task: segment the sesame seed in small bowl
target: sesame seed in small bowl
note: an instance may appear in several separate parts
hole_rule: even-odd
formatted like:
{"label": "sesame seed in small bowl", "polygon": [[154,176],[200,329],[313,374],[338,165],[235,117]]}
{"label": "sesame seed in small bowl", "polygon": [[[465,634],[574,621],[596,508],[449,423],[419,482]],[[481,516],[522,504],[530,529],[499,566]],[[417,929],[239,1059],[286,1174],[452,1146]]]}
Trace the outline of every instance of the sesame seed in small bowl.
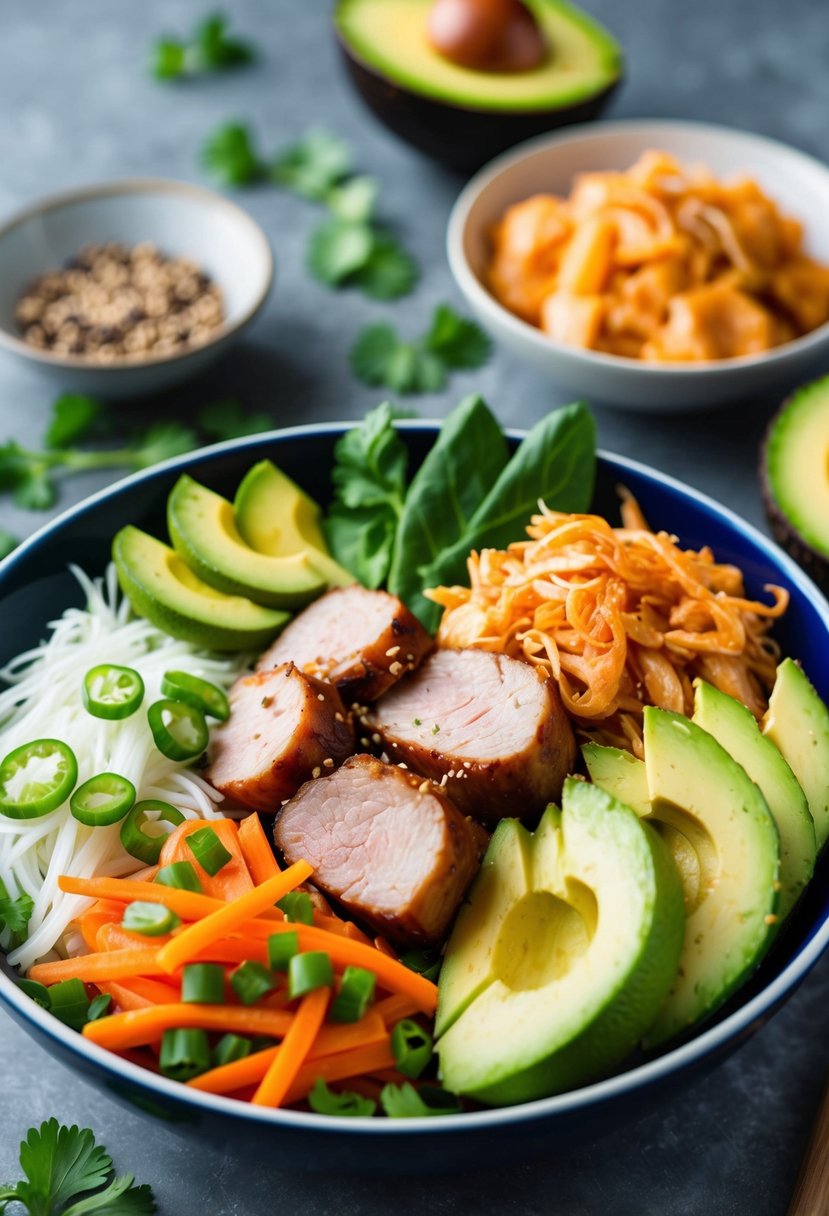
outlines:
{"label": "sesame seed in small bowl", "polygon": [[214,192],[176,181],[138,179],[99,185],[57,195],[33,204],[0,224],[0,350],[23,360],[60,383],[61,389],[112,399],[154,393],[199,374],[228,348],[265,304],[273,278],[273,257],[265,234],[245,211]]}

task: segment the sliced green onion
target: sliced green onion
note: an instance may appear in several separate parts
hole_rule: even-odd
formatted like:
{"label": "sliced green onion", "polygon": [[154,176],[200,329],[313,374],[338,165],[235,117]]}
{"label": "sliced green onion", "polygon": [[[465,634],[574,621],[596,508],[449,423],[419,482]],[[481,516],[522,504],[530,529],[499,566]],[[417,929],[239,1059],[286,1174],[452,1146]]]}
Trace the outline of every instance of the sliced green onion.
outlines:
{"label": "sliced green onion", "polygon": [[287,894],[276,903],[276,907],[282,911],[286,921],[308,925],[313,925],[313,904],[310,897],[307,893],[294,891]]}
{"label": "sliced green onion", "polygon": [[210,716],[221,721],[226,721],[230,715],[230,704],[227,696],[223,690],[210,682],[183,671],[169,671],[164,673],[161,684],[161,691],[165,697],[191,706],[206,716]]}
{"label": "sliced green onion", "polygon": [[88,1014],[88,1021],[94,1021],[108,1014],[112,1003],[112,996],[102,993],[95,997],[89,1005]]}
{"label": "sliced green onion", "polygon": [[183,1003],[222,1004],[225,998],[225,981],[224,968],[218,964],[206,963],[188,964],[183,968],[181,986],[181,999]]}
{"label": "sliced green onion", "polygon": [[77,780],[78,769],[76,757],[68,745],[58,739],[38,739],[13,749],[0,763],[0,814],[12,819],[25,820],[37,818],[47,814],[62,804],[71,793]]}
{"label": "sliced green onion", "polygon": [[225,848],[215,831],[209,827],[205,827],[190,833],[187,837],[187,844],[195,859],[209,875],[214,876],[229,862],[233,859],[233,855]]}
{"label": "sliced green onion", "polygon": [[432,1058],[433,1050],[433,1041],[431,1035],[412,1019],[403,1019],[395,1025],[391,1035],[391,1049],[399,1071],[406,1076],[414,1078],[419,1077]]}
{"label": "sliced green onion", "polygon": [[46,986],[37,982],[26,979],[20,979],[18,983],[19,988],[24,992],[37,1004],[43,1008],[49,1009],[51,1005],[49,990]]}
{"label": "sliced green onion", "polygon": [[253,1049],[252,1041],[248,1038],[229,1033],[223,1036],[214,1047],[211,1054],[212,1067],[219,1067],[245,1058],[250,1055]]}
{"label": "sliced green onion", "polygon": [[252,1005],[277,987],[277,980],[262,964],[249,960],[244,962],[231,973],[230,982],[234,992],[244,1005]]}
{"label": "sliced green onion", "polygon": [[330,1089],[322,1077],[318,1077],[308,1096],[308,1102],[312,1110],[319,1114],[349,1117],[372,1116],[377,1108],[376,1102],[352,1091],[335,1092]]}
{"label": "sliced green onion", "polygon": [[208,1070],[211,1066],[210,1048],[206,1031],[198,1029],[169,1029],[164,1032],[162,1039],[159,1064],[162,1074],[172,1079],[184,1082]]}
{"label": "sliced green onion", "polygon": [[101,719],[118,720],[127,718],[139,708],[144,696],[144,683],[139,673],[132,668],[110,664],[101,664],[90,669],[84,677],[82,692],[83,704],[90,714]]}
{"label": "sliced green onion", "polygon": [[393,1118],[441,1116],[459,1112],[461,1108],[456,1096],[437,1086],[424,1085],[417,1089],[409,1082],[405,1082],[401,1085],[386,1084],[380,1094],[380,1103],[387,1116]]}
{"label": "sliced green onion", "polygon": [[207,747],[209,731],[203,714],[189,705],[168,699],[155,701],[147,710],[147,717],[156,747],[166,757],[175,761],[185,761],[200,755]]}
{"label": "sliced green onion", "polygon": [[136,791],[134,785],[124,777],[110,772],[103,772],[91,778],[76,788],[70,798],[70,809],[73,816],[82,823],[90,827],[106,826],[120,821],[127,813],[135,802]]}
{"label": "sliced green onion", "polygon": [[400,954],[400,961],[410,969],[436,983],[441,967],[441,959],[434,950],[420,949],[414,949]]}
{"label": "sliced green onion", "polygon": [[80,979],[69,979],[50,986],[49,990],[50,1010],[60,1021],[74,1029],[81,1030],[88,1020],[89,1002],[84,984]]}
{"label": "sliced green onion", "polygon": [[181,924],[180,918],[171,910],[163,905],[147,901],[133,901],[124,910],[121,925],[125,930],[150,937],[166,935]]}
{"label": "sliced green onion", "polygon": [[307,951],[293,956],[289,963],[288,976],[289,994],[291,998],[301,997],[318,988],[329,986],[333,983],[333,969],[330,957],[327,953],[319,951]]}
{"label": "sliced green onion", "polygon": [[287,971],[290,961],[299,949],[299,935],[296,930],[283,933],[277,933],[270,936],[267,941],[269,966],[272,971],[283,972]]}
{"label": "sliced green onion", "polygon": [[328,1016],[333,1021],[346,1023],[359,1021],[363,1017],[373,998],[376,985],[376,976],[367,969],[349,965],[344,971],[340,990],[332,1003]]}
{"label": "sliced green onion", "polygon": [[177,861],[164,866],[157,872],[153,881],[169,887],[199,893],[203,892],[202,884],[192,863],[188,861]]}
{"label": "sliced green onion", "polygon": [[159,829],[166,824],[170,830],[184,822],[185,816],[173,806],[164,801],[151,799],[141,801],[135,804],[124,819],[120,831],[120,840],[125,850],[132,856],[148,865],[157,865],[167,833],[162,831],[150,832],[146,830],[153,825]]}

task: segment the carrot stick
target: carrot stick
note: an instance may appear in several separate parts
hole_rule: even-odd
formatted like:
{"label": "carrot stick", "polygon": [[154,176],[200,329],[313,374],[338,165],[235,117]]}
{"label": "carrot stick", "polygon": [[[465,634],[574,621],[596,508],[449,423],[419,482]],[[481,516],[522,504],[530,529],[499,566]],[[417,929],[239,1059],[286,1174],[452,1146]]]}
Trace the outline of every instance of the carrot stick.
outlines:
{"label": "carrot stick", "polygon": [[178,934],[159,951],[158,960],[163,969],[171,973],[188,961],[214,941],[232,932],[247,921],[271,907],[282,897],[308,878],[314,869],[305,861],[299,861],[269,880],[189,926]]}
{"label": "carrot stick", "polygon": [[260,885],[280,872],[274,854],[270,847],[259,816],[253,812],[238,825],[238,841],[244,859],[255,884]]}
{"label": "carrot stick", "polygon": [[[381,1021],[372,1014],[368,1014],[358,1022],[344,1026],[323,1025],[309,1054],[308,1060],[313,1060],[336,1056],[385,1042],[389,1039]],[[206,1072],[188,1082],[191,1087],[216,1094],[227,1094],[249,1085],[257,1085],[263,1079],[280,1048],[273,1047]]]}
{"label": "carrot stick", "polygon": [[313,1047],[327,1010],[331,990],[323,987],[313,990],[303,998],[290,1027],[252,1099],[254,1105],[277,1107],[281,1105],[287,1092]]}
{"label": "carrot stick", "polygon": [[158,950],[154,947],[101,952],[58,961],[35,964],[28,973],[28,978],[48,986],[66,979],[78,978],[87,983],[96,983],[100,980],[117,980],[138,975],[157,975],[163,972],[156,960]]}
{"label": "carrot stick", "polygon": [[94,907],[83,913],[78,918],[76,922],[87,948],[93,951],[98,949],[97,938],[102,927],[121,919],[121,905],[119,905],[119,911],[115,913],[107,910],[96,911]]}
{"label": "carrot stick", "polygon": [[121,1011],[144,1009],[154,1006],[155,1002],[141,995],[125,984],[111,981],[107,982],[101,981],[98,986],[102,993],[109,995]]}
{"label": "carrot stick", "polygon": [[[67,893],[99,897],[118,901],[121,907],[135,900],[145,900],[162,904],[185,920],[198,920],[225,906],[227,901],[214,897],[181,889],[168,887],[151,882],[114,878],[81,878],[62,874],[58,879],[59,888]],[[283,914],[273,907],[258,914],[262,917],[280,921],[284,920]]]}
{"label": "carrot stick", "polygon": [[299,1070],[293,1083],[285,1096],[284,1104],[291,1104],[304,1098],[319,1077],[328,1083],[346,1079],[346,1078],[371,1074],[379,1069],[394,1068],[395,1062],[388,1038],[385,1042],[348,1052],[344,1052],[308,1062]]}
{"label": "carrot stick", "polygon": [[180,1002],[180,985],[171,981],[169,977],[165,976],[158,979],[135,977],[121,982],[120,986],[137,994],[154,1005],[174,1003]]}
{"label": "carrot stick", "polygon": [[[193,819],[187,820],[172,831],[165,840],[159,858],[161,865],[166,865],[176,861],[188,861],[193,865],[205,895],[226,900],[233,900],[253,889],[254,883],[243,856],[236,823],[230,819],[210,820]],[[187,836],[205,827],[211,828],[231,855],[231,859],[214,875],[210,875],[196,860],[187,842]]]}
{"label": "carrot stick", "polygon": [[399,994],[393,994],[375,1003],[373,1007],[373,1012],[377,1013],[383,1020],[386,1026],[392,1026],[401,1019],[409,1017],[414,1013],[418,1011],[419,1007],[407,997]]}
{"label": "carrot stick", "polygon": [[204,1005],[192,1003],[172,1003],[138,1010],[133,1010],[100,1018],[84,1025],[83,1034],[91,1041],[112,1050],[119,1050],[148,1044],[161,1037],[166,1030],[183,1027],[276,1037],[286,1036],[297,1016],[285,1011],[236,1006]]}
{"label": "carrot stick", "polygon": [[120,923],[108,922],[99,929],[96,941],[96,950],[101,951],[146,947],[151,942],[157,949],[169,939],[170,935],[164,935],[150,939],[143,935],[123,929]]}

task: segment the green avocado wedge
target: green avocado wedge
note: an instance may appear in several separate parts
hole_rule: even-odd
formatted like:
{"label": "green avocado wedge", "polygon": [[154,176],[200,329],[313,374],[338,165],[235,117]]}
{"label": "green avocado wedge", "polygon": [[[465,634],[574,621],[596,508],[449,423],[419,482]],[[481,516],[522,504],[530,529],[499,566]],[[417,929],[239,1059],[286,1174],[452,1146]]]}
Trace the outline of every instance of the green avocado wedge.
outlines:
{"label": "green avocado wedge", "polygon": [[701,680],[695,682],[695,700],[693,720],[716,739],[759,787],[773,815],[780,838],[780,892],[778,914],[780,922],[786,917],[810,879],[814,868],[816,852],[815,829],[806,798],[792,770],[780,752],[768,738],[763,736],[751,711],[732,697]]}
{"label": "green avocado wedge", "polygon": [[214,650],[258,650],[267,645],[289,620],[289,614],[252,603],[249,599],[223,594],[199,579],[175,551],[141,530],[130,525],[121,529],[113,540],[112,555],[121,588],[135,612],[171,636]]}
{"label": "green avocado wedge", "polygon": [[305,549],[283,556],[270,556],[256,551],[245,542],[236,524],[233,505],[221,496],[201,485],[185,474],[180,477],[170,494],[167,505],[167,522],[172,544],[196,575],[206,583],[227,594],[244,596],[264,606],[291,609],[300,608],[321,594],[327,586],[327,579],[309,558]]}
{"label": "green avocado wedge", "polygon": [[799,665],[787,657],[778,667],[776,679],[762,727],[763,735],[775,745],[791,768],[805,795],[814,822],[818,851],[822,848],[829,836],[829,708],[822,700]]}
{"label": "green avocado wedge", "polygon": [[532,835],[515,819],[502,820],[495,832],[479,875],[453,929],[439,983],[437,1026],[441,1079],[446,1088],[495,1106],[523,1102],[577,1087],[603,1074],[627,1056],[656,1015],[675,978],[683,934],[682,896],[676,872],[658,837],[634,812],[594,785],[572,778],[565,783],[562,812],[549,807]]}

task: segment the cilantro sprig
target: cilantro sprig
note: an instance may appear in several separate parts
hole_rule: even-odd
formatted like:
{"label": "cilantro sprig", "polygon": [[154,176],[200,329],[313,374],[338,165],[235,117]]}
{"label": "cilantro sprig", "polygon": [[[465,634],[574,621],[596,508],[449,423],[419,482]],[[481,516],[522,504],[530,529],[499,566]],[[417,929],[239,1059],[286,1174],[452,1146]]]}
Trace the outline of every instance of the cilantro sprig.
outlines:
{"label": "cilantro sprig", "polygon": [[155,78],[162,81],[170,81],[204,73],[223,71],[249,63],[256,56],[251,44],[229,34],[227,18],[221,14],[213,14],[202,21],[195,27],[189,39],[161,36],[151,47],[150,69]]}
{"label": "cilantro sprig", "polygon": [[24,892],[15,897],[11,896],[4,882],[0,878],[0,934],[8,934],[8,940],[5,946],[17,946],[25,937],[34,906],[34,902],[31,896]]}
{"label": "cilantro sprig", "polygon": [[435,310],[429,330],[419,340],[403,341],[391,325],[379,323],[364,327],[350,351],[350,362],[355,375],[363,382],[373,387],[386,387],[401,394],[409,394],[438,391],[444,387],[451,371],[477,369],[487,361],[491,350],[490,340],[475,322],[459,315],[448,304],[439,304]]}
{"label": "cilantro sprig", "polygon": [[136,1185],[132,1174],[114,1178],[113,1162],[105,1148],[96,1144],[92,1131],[74,1126],[62,1126],[53,1117],[37,1128],[31,1128],[20,1146],[20,1167],[25,1179],[0,1187],[0,1214],[5,1213],[11,1203],[21,1204],[31,1216],[151,1216],[157,1209],[151,1188],[147,1185]]}

